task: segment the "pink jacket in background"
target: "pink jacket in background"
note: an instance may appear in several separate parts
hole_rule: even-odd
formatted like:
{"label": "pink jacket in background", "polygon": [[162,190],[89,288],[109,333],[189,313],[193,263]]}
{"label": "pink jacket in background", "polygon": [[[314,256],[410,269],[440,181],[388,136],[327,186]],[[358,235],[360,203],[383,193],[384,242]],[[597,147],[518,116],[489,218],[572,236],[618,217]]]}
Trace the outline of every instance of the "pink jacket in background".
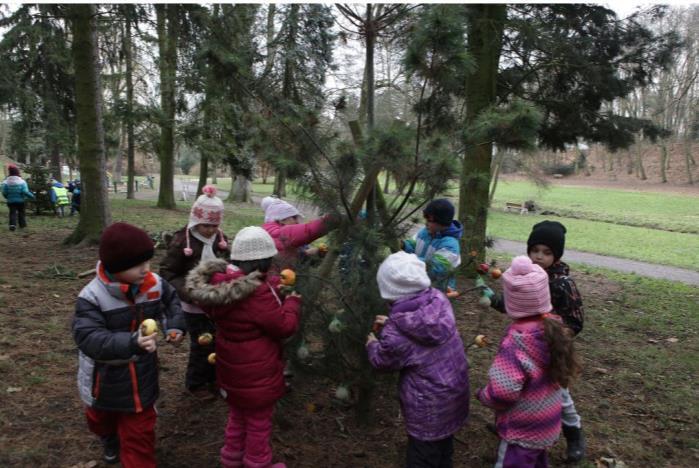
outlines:
{"label": "pink jacket in background", "polygon": [[314,241],[327,233],[327,229],[323,217],[303,224],[296,224],[284,225],[276,221],[268,222],[262,226],[270,235],[273,239],[276,247],[279,252],[277,256],[280,268],[290,267],[295,265],[299,258],[299,248]]}
{"label": "pink jacket in background", "polygon": [[559,436],[561,425],[561,393],[560,386],[549,378],[547,371],[550,359],[549,348],[544,335],[544,324],[539,315],[531,318],[518,320],[509,326],[488,374],[489,380],[488,385],[477,393],[478,400],[483,404],[495,410],[497,432],[501,439],[509,443],[535,449],[547,448],[553,445]]}

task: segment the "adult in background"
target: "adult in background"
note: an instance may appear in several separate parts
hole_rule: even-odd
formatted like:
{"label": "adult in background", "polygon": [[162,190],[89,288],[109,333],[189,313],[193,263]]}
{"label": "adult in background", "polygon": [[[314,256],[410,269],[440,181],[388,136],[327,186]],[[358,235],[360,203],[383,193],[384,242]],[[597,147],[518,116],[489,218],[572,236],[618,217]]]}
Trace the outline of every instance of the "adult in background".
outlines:
{"label": "adult in background", "polygon": [[15,231],[18,221],[20,229],[26,228],[25,201],[26,198],[35,199],[34,194],[29,191],[27,183],[22,178],[18,167],[13,164],[8,164],[8,177],[2,182],[2,192],[4,197],[7,201],[7,205],[9,209],[9,227],[10,231]]}

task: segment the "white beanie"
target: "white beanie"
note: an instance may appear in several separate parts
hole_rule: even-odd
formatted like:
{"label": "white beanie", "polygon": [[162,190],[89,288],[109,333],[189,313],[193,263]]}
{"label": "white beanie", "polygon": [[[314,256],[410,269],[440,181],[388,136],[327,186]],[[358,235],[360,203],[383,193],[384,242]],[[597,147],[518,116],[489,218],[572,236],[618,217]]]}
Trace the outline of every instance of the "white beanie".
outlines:
{"label": "white beanie", "polygon": [[265,222],[278,221],[285,219],[289,217],[298,216],[303,217],[296,207],[285,201],[278,199],[266,200],[264,198],[261,204],[265,212]]}
{"label": "white beanie", "polygon": [[377,280],[381,296],[384,299],[393,301],[403,297],[415,294],[430,287],[431,283],[426,271],[426,264],[415,255],[400,251],[389,256],[383,261],[378,270],[377,275]]}
{"label": "white beanie", "polygon": [[[202,188],[203,194],[199,196],[192,206],[186,231],[186,245],[184,252],[186,256],[190,256],[194,253],[190,247],[189,230],[200,224],[220,225],[222,221],[224,206],[220,198],[216,197],[217,188],[211,185],[207,185]],[[224,239],[223,232],[219,229],[217,234],[219,238],[218,248],[223,249],[227,248],[227,243]]]}
{"label": "white beanie", "polygon": [[254,226],[244,228],[239,231],[232,242],[231,253],[230,260],[241,261],[259,260],[273,257],[278,254],[274,241],[267,231],[260,227]]}

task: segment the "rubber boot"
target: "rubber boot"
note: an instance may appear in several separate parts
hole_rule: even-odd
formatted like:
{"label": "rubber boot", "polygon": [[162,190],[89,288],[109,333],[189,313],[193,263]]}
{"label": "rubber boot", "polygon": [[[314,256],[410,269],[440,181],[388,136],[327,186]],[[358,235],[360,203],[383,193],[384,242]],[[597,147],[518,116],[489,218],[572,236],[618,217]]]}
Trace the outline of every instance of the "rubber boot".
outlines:
{"label": "rubber boot", "polygon": [[586,445],[582,428],[571,426],[562,425],[563,433],[567,443],[567,456],[566,463],[576,463],[582,460],[585,456]]}

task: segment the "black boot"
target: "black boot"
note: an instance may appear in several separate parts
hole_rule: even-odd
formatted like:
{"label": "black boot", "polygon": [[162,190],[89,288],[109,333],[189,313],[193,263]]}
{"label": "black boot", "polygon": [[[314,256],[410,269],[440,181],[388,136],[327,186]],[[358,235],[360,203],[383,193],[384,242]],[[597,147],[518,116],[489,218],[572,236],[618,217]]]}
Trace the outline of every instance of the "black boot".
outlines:
{"label": "black boot", "polygon": [[103,449],[103,460],[108,464],[115,464],[119,462],[120,441],[117,435],[102,437]]}
{"label": "black boot", "polygon": [[562,427],[563,433],[567,442],[567,456],[566,463],[575,463],[581,461],[585,456],[585,452],[586,446],[584,436],[582,429],[572,426],[568,426],[564,424]]}

